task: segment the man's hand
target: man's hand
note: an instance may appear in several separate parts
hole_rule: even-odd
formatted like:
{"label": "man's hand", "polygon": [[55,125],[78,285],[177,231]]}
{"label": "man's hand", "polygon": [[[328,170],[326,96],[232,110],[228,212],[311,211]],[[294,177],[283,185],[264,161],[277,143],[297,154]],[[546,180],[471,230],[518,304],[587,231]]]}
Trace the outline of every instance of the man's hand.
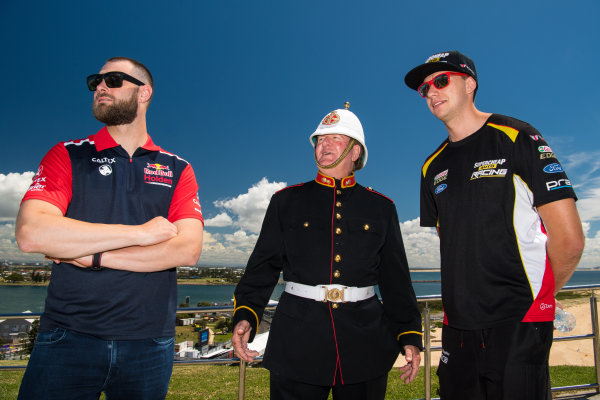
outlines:
{"label": "man's hand", "polygon": [[177,236],[178,230],[176,226],[163,217],[158,216],[143,224],[138,226],[140,231],[139,244],[141,246],[148,246],[161,243],[174,237]]}
{"label": "man's hand", "polygon": [[88,268],[92,266],[92,257],[94,256],[89,255],[91,256],[86,256],[75,259],[63,259],[53,258],[46,256],[45,258],[52,261],[57,264],[61,263],[62,262],[69,263],[78,267],[83,268]]}
{"label": "man's hand", "polygon": [[255,357],[260,354],[256,351],[250,350],[247,346],[251,331],[251,327],[248,321],[244,320],[237,323],[233,331],[232,339],[232,343],[236,354],[239,358],[247,362],[253,361]]}
{"label": "man's hand", "polygon": [[420,354],[420,350],[416,347],[412,345],[404,345],[405,355],[405,359],[407,363],[405,366],[399,368],[400,374],[401,372],[400,380],[404,380],[404,383],[407,384],[413,381],[417,375],[419,369],[421,357]]}

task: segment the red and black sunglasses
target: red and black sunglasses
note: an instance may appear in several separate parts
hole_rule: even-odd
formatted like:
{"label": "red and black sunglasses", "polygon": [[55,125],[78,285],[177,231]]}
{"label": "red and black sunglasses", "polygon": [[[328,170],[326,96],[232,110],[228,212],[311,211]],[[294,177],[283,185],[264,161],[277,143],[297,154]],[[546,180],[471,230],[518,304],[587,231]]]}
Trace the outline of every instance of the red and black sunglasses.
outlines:
{"label": "red and black sunglasses", "polygon": [[426,98],[429,91],[430,85],[433,84],[437,89],[441,89],[445,87],[449,84],[450,80],[450,75],[458,75],[471,76],[465,73],[455,72],[445,72],[436,76],[429,81],[423,83],[419,86],[417,90],[421,97]]}

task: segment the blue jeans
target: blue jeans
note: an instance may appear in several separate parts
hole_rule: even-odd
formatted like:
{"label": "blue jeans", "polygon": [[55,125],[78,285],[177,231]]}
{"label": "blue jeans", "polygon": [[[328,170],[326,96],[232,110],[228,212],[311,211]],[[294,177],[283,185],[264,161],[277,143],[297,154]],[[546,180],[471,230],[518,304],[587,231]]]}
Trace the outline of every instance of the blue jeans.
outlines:
{"label": "blue jeans", "polygon": [[103,390],[108,400],[127,399],[164,399],[167,393],[173,364],[174,346],[174,337],[142,340],[120,341],[105,340],[63,329],[56,329],[38,334],[20,389],[18,399],[54,400],[81,399],[81,400],[98,399]]}

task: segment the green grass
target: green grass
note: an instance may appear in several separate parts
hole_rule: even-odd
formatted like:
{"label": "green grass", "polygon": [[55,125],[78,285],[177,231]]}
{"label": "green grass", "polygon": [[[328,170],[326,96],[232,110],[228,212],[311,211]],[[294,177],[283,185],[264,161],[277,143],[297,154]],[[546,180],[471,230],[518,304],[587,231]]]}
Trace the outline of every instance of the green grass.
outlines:
{"label": "green grass", "polygon": [[[215,400],[237,399],[239,370],[238,366],[212,365],[176,365],[170,382],[167,400],[194,400],[198,399]],[[399,381],[399,372],[395,368],[389,375],[388,383],[387,398],[397,400],[420,399],[424,398],[424,369],[420,370],[417,379],[408,386]],[[556,366],[551,368],[552,387],[591,383],[595,381],[594,367]],[[260,400],[269,398],[269,372],[261,367],[251,367],[246,370],[245,399]],[[11,400],[16,398],[24,370],[7,371],[0,371],[0,400]],[[436,397],[438,385],[434,367],[432,371],[432,396]],[[17,361],[13,362],[1,361],[0,365],[22,365],[24,361]]]}

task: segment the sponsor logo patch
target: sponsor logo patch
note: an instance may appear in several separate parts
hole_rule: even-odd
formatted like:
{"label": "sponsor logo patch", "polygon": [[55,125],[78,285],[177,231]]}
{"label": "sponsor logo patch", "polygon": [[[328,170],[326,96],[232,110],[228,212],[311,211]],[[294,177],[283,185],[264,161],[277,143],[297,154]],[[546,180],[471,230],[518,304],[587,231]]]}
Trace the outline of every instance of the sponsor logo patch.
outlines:
{"label": "sponsor logo patch", "polygon": [[506,159],[497,159],[495,160],[489,160],[477,162],[473,165],[475,170],[472,174],[470,180],[473,180],[486,177],[502,177],[506,176],[508,170],[505,168],[498,168],[506,162]]}
{"label": "sponsor logo patch", "polygon": [[539,146],[538,149],[539,152],[542,153],[551,153],[552,151],[550,147],[548,146]]}
{"label": "sponsor logo patch", "polygon": [[434,186],[447,179],[448,174],[448,170],[444,170],[446,171],[441,172],[434,177]]}
{"label": "sponsor logo patch", "polygon": [[440,357],[440,362],[442,362],[447,365],[450,354],[450,353],[445,350],[442,350],[442,353]]}
{"label": "sponsor logo patch", "polygon": [[93,162],[103,164],[111,164],[116,162],[115,158],[107,158],[109,157],[97,158],[94,157],[90,160]]}
{"label": "sponsor logo patch", "polygon": [[29,192],[42,191],[44,190],[46,185],[42,183],[46,183],[46,177],[41,175],[43,171],[43,167],[44,166],[40,165],[37,171],[35,176],[32,179],[32,183],[30,186],[27,191]]}
{"label": "sponsor logo patch", "polygon": [[543,138],[539,135],[530,135],[530,137],[532,140],[537,141]]}
{"label": "sponsor logo patch", "polygon": [[542,311],[547,309],[551,309],[555,307],[551,304],[543,303],[544,302],[540,303],[540,310],[542,310]]}
{"label": "sponsor logo patch", "polygon": [[444,58],[448,56],[450,54],[446,52],[444,53],[438,53],[431,56],[425,61],[425,63],[436,62],[440,61],[441,58]]}
{"label": "sponsor logo patch", "polygon": [[553,164],[546,165],[543,169],[544,172],[547,173],[559,173],[564,172],[564,170],[560,164],[556,163],[551,163]]}
{"label": "sponsor logo patch", "polygon": [[100,174],[104,176],[108,176],[112,174],[112,169],[109,164],[104,164],[100,166],[99,169]]}
{"label": "sponsor logo patch", "polygon": [[556,159],[556,157],[554,153],[552,152],[548,153],[544,153],[540,154],[540,159],[547,159],[552,158]]}
{"label": "sponsor logo patch", "polygon": [[144,182],[150,184],[159,185],[164,186],[171,187],[173,183],[173,173],[170,169],[169,166],[156,163],[152,164],[147,162],[147,165],[144,169]]}
{"label": "sponsor logo patch", "polygon": [[440,193],[446,189],[447,188],[447,184],[442,184],[438,186],[437,186],[435,190],[435,193],[436,195]]}
{"label": "sponsor logo patch", "polygon": [[546,182],[546,186],[548,191],[550,191],[564,188],[573,187],[568,179],[560,179],[556,181],[550,181]]}

